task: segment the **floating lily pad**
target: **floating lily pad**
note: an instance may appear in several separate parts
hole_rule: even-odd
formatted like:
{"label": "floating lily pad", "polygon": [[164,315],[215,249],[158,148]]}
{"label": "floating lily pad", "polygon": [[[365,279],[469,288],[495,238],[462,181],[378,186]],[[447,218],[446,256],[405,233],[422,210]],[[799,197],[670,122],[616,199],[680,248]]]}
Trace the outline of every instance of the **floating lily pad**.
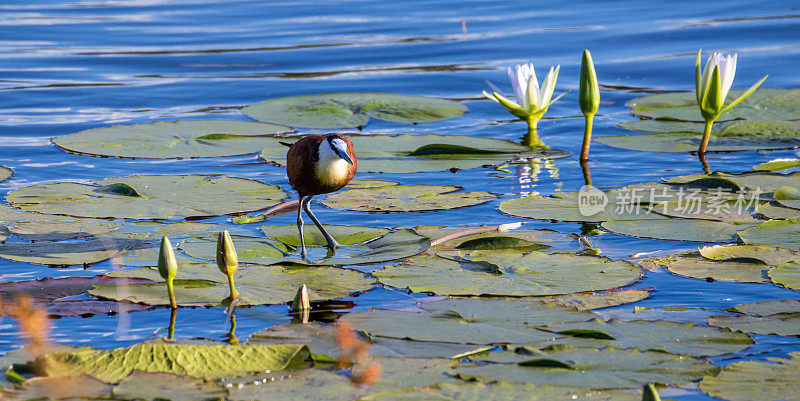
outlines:
{"label": "floating lily pad", "polygon": [[5,242],[10,235],[10,232],[7,227],[3,226],[0,226],[0,242]]}
{"label": "floating lily pad", "polygon": [[800,191],[796,188],[788,186],[784,186],[779,188],[774,191],[773,196],[774,200],[779,204],[786,207],[794,209],[800,209]]}
{"label": "floating lily pad", "polygon": [[95,185],[68,182],[35,185],[19,189],[8,194],[7,201],[14,206],[24,210],[45,213],[83,217],[106,218],[163,219],[178,217],[202,217],[247,212],[261,209],[279,203],[286,195],[278,186],[264,184],[258,181],[231,177],[216,177],[200,175],[135,175],[126,177],[114,177],[95,181]]}
{"label": "floating lily pad", "polygon": [[[723,115],[724,120],[773,121],[788,121],[795,120],[800,113],[800,89],[782,89],[761,87],[737,106]],[[651,118],[667,118],[676,120],[699,122],[704,121],[697,103],[695,91],[658,94],[646,96],[629,101],[627,105],[634,115]],[[730,90],[726,103],[730,102],[743,94],[745,90]]]}
{"label": "floating lily pad", "polygon": [[422,388],[414,387],[397,390],[390,390],[372,394],[361,399],[365,401],[376,401],[380,400],[393,401],[435,400],[446,401],[465,401],[476,400],[489,401],[512,400],[542,401],[580,399],[586,401],[612,400],[617,401],[641,401],[641,396],[635,392],[612,391],[599,391],[595,389],[586,389],[522,383],[511,383],[498,381],[489,383],[477,382],[451,383],[439,383]]}
{"label": "floating lily pad", "polygon": [[699,252],[704,258],[715,260],[748,259],[753,259],[764,262],[769,265],[777,265],[794,260],[800,259],[800,252],[791,250],[766,246],[750,245],[715,245],[699,248]]}
{"label": "floating lily pad", "polygon": [[4,166],[0,166],[0,181],[3,181],[7,179],[13,175],[13,171],[9,168]]}
{"label": "floating lily pad", "polygon": [[163,121],[130,125],[121,125],[92,129],[74,134],[57,137],[52,140],[54,144],[69,151],[94,155],[153,159],[215,157],[250,154],[274,142],[264,137],[293,132],[291,128],[279,125],[231,120],[188,120],[171,122]]}
{"label": "floating lily pad", "polygon": [[795,261],[791,262],[785,263],[775,268],[769,270],[768,275],[773,282],[784,286],[791,289],[800,291],[800,261]]}
{"label": "floating lily pad", "polygon": [[147,400],[153,400],[166,399],[172,401],[189,401],[219,399],[224,397],[228,393],[216,384],[183,376],[165,373],[148,373],[136,370],[113,387],[113,394],[117,397],[124,399]]}
{"label": "floating lily pad", "polygon": [[497,198],[495,194],[486,191],[472,192],[462,192],[464,187],[431,185],[392,185],[383,187],[348,190],[330,195],[321,203],[331,208],[368,212],[417,212],[453,209],[486,203]]}
{"label": "floating lily pad", "polygon": [[[697,356],[714,356],[741,351],[752,345],[753,341],[745,334],[715,327],[699,326],[692,323],[684,324],[666,321],[627,321],[594,319],[590,321],[537,326],[537,328],[557,334],[567,335],[569,337],[561,337],[533,344],[540,347],[552,344],[566,344],[584,347],[595,347],[636,348],[640,350],[655,350],[678,354]],[[584,335],[591,332],[595,335]]]}
{"label": "floating lily pad", "polygon": [[659,267],[668,269],[672,273],[691,278],[746,282],[764,283],[769,281],[765,278],[766,272],[771,267],[760,261],[751,259],[743,260],[730,260],[716,261],[698,257],[682,256],[669,256],[661,258],[639,262],[646,267]]}
{"label": "floating lily pad", "polygon": [[664,202],[650,206],[653,212],[669,217],[706,220],[735,223],[752,223],[756,224],[763,221],[756,218],[753,215],[758,207],[758,204],[748,204],[748,202],[735,200],[724,200],[721,198],[714,200],[710,198],[700,199],[695,198],[695,200],[685,200]]}
{"label": "floating lily pad", "polygon": [[707,319],[711,326],[724,327],[734,330],[757,334],[773,334],[787,336],[800,336],[800,301],[792,300],[784,301],[771,301],[737,305],[731,310],[745,314],[730,316],[712,316]]}
{"label": "floating lily pad", "polygon": [[[553,230],[543,229],[536,230],[525,230],[503,231],[492,230],[477,234],[456,237],[434,246],[435,249],[461,249],[466,250],[485,249],[511,249],[532,251],[546,249],[556,245],[569,244],[575,243],[575,239]],[[438,241],[446,236],[465,230],[469,230],[469,227],[457,228],[446,228],[438,226],[418,226],[413,229],[418,233]]]}
{"label": "floating lily pad", "polygon": [[756,171],[778,171],[793,168],[800,166],[800,159],[785,158],[781,159],[776,159],[763,163],[756,165],[752,169]]}
{"label": "floating lily pad", "polygon": [[244,375],[253,371],[280,370],[301,365],[310,358],[310,353],[306,345],[294,344],[270,345],[202,345],[171,343],[158,340],[139,344],[126,348],[120,348],[108,350],[83,347],[67,352],[48,352],[37,358],[35,362],[36,372],[43,376],[66,376],[86,374],[107,383],[118,383],[136,370],[153,373],[167,373],[209,379]]}
{"label": "floating lily pad", "polygon": [[244,114],[256,120],[306,128],[355,128],[364,126],[371,117],[388,121],[413,124],[445,120],[460,116],[466,111],[466,107],[459,102],[437,98],[392,94],[370,93],[336,93],[332,94],[310,95],[274,99],[241,108]]}
{"label": "floating lily pad", "polygon": [[443,295],[477,295],[510,296],[552,295],[601,290],[624,286],[639,279],[642,270],[626,261],[612,261],[606,258],[559,253],[549,254],[537,251],[525,252],[506,250],[477,250],[457,252],[443,252],[442,255],[451,255],[448,259],[437,257],[413,259],[401,265],[383,268],[373,273],[382,284],[417,292],[427,292]]}
{"label": "floating lily pad", "polygon": [[648,212],[646,208],[639,206],[622,204],[618,207],[614,193],[605,193],[608,198],[606,204],[598,210],[589,209],[581,210],[580,205],[580,198],[578,193],[561,193],[557,192],[547,197],[533,195],[522,198],[508,200],[500,203],[499,208],[502,212],[513,216],[545,220],[553,220],[575,222],[599,222],[620,219],[640,220],[645,219],[663,219],[664,217]]}
{"label": "floating lily pad", "polygon": [[423,312],[392,310],[375,310],[348,314],[340,318],[351,324],[354,328],[366,331],[369,335],[423,341],[431,341],[471,344],[523,343],[546,340],[552,338],[553,334],[536,330],[533,326],[556,322],[583,321],[590,319],[594,316],[591,312],[581,311],[552,304],[528,301],[501,299],[447,299],[440,301],[420,303]]}
{"label": "floating lily pad", "polygon": [[[715,124],[707,148],[711,152],[785,149],[797,147],[800,143],[800,123],[785,121],[734,121]],[[654,134],[599,136],[596,141],[612,147],[640,151],[663,152],[696,152],[699,147],[704,129],[703,123],[680,122],[667,120],[643,120],[622,123],[620,127],[636,131],[653,132]]]}
{"label": "floating lily pad", "polygon": [[770,172],[747,172],[739,174],[734,174],[723,172],[715,172],[708,175],[700,174],[683,175],[670,178],[665,180],[666,183],[678,184],[691,182],[708,178],[726,179],[734,182],[747,192],[746,200],[750,202],[753,198],[758,199],[761,197],[754,197],[754,195],[759,194],[763,195],[784,186],[791,186],[796,188],[800,188],[800,172],[785,174]]}
{"label": "floating lily pad", "polygon": [[800,352],[789,353],[791,359],[777,358],[767,358],[767,361],[742,361],[723,367],[720,374],[704,378],[700,384],[700,389],[710,395],[721,399],[733,401],[772,400],[792,400],[800,398]]}
{"label": "floating lily pad", "polygon": [[103,382],[87,375],[77,375],[69,377],[64,376],[60,377],[36,377],[25,381],[21,386],[3,391],[3,400],[10,401],[51,400],[105,399],[112,395],[112,385]]}
{"label": "floating lily pad", "polygon": [[616,234],[642,238],[698,242],[730,242],[738,231],[754,226],[751,224],[745,224],[707,220],[670,218],[670,219],[634,220],[613,220],[602,223],[603,228]]}
{"label": "floating lily pad", "polygon": [[559,305],[580,310],[592,310],[632,303],[645,299],[651,296],[651,292],[646,290],[636,289],[629,289],[625,290],[618,290],[601,292],[569,294],[561,296],[556,296],[545,299],[549,302],[554,302]]}
{"label": "floating lily pad", "polygon": [[0,247],[0,257],[19,262],[23,262],[53,266],[88,265],[108,259],[115,256],[128,249],[140,249],[153,247],[153,244],[140,241],[109,238],[95,238],[86,241],[66,242],[7,243]]}
{"label": "floating lily pad", "polygon": [[[298,288],[304,284],[308,287],[310,300],[330,299],[343,297],[356,292],[368,290],[374,285],[375,281],[366,277],[360,272],[332,267],[313,268],[273,266],[241,266],[234,276],[235,283],[239,293],[240,305],[278,304],[292,301]],[[226,276],[220,273],[216,265],[210,264],[180,265],[174,283],[175,298],[180,306],[218,306],[230,295]],[[89,292],[93,295],[107,299],[120,300],[151,305],[169,305],[165,284],[155,268],[142,268],[111,273],[107,276],[118,278],[122,277],[148,279],[157,283],[122,286],[118,285],[97,285]]]}
{"label": "floating lily pad", "polygon": [[[442,171],[453,169],[467,169],[490,165],[502,164],[519,157],[526,158],[560,158],[569,156],[569,152],[553,149],[543,149],[531,150],[514,142],[505,140],[457,135],[413,135],[404,134],[400,135],[347,135],[353,143],[358,160],[358,172],[406,173]],[[293,142],[300,138],[290,137],[274,138],[274,144],[264,149],[261,155],[262,159],[282,165],[286,164],[287,147],[278,142]]]}
{"label": "floating lily pad", "polygon": [[783,207],[766,203],[758,206],[758,214],[770,219],[782,220],[795,219],[800,219],[800,210]]}
{"label": "floating lily pad", "polygon": [[[238,253],[240,262],[267,265],[289,262],[299,264],[326,265],[350,265],[383,262],[408,257],[424,251],[430,246],[430,240],[426,237],[422,236],[409,229],[392,230],[371,227],[326,225],[326,230],[343,246],[333,255],[328,257],[325,239],[316,227],[307,224],[304,230],[305,242],[310,256],[307,261],[299,257],[299,234],[295,225],[262,227],[262,231],[266,234],[267,238],[248,237],[234,237],[233,241]],[[188,239],[180,245],[180,249],[189,255],[200,259],[215,260],[216,239]]]}
{"label": "floating lily pad", "polygon": [[454,373],[457,377],[483,381],[501,380],[520,383],[543,384],[573,387],[585,386],[595,389],[609,389],[638,388],[648,383],[656,383],[674,385],[696,381],[706,375],[717,373],[719,369],[706,360],[663,352],[632,350],[623,350],[607,347],[598,349],[569,346],[554,346],[542,350],[538,353],[531,354],[527,347],[518,349],[514,352],[492,353],[479,356],[478,360],[489,363],[476,366],[460,367]]}
{"label": "floating lily pad", "polygon": [[767,221],[756,226],[743,230],[736,235],[746,244],[751,245],[761,245],[792,249],[796,249],[800,247],[800,219],[792,219],[788,220],[777,220]]}
{"label": "floating lily pad", "polygon": [[[300,343],[308,345],[312,353],[337,357],[341,351],[340,343],[337,339],[337,329],[333,325],[311,322],[304,324],[289,324],[281,326],[273,326],[267,330],[255,333],[248,339],[248,344],[267,344]],[[369,355],[373,357],[447,358],[469,353],[485,349],[483,346],[469,345],[440,342],[417,341],[382,337],[363,338],[370,343]]]}

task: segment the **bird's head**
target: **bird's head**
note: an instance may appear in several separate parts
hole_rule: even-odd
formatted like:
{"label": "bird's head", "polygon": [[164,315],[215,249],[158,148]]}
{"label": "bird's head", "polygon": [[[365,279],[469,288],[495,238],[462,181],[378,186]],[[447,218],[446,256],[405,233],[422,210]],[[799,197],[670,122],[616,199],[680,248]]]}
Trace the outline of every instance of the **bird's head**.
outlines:
{"label": "bird's head", "polygon": [[347,141],[339,134],[328,134],[320,144],[320,153],[327,153],[331,152],[331,155],[344,160],[351,165],[355,164],[349,155],[348,150],[348,145],[352,146],[349,141]]}

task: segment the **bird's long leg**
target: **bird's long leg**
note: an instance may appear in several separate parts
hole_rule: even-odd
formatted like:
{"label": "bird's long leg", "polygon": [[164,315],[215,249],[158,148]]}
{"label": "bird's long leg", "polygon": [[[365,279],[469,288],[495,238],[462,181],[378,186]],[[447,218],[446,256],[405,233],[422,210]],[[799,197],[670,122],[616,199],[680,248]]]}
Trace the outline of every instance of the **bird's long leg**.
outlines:
{"label": "bird's long leg", "polygon": [[307,200],[303,207],[308,215],[319,229],[321,231],[327,242],[327,246],[332,250],[337,250],[340,246],[336,240],[328,233],[320,222],[312,212],[310,208],[310,203],[312,196],[308,196]]}
{"label": "bird's long leg", "polygon": [[304,259],[307,257],[307,253],[304,241],[304,236],[303,229],[304,223],[302,217],[303,205],[306,200],[310,200],[310,197],[304,198],[301,194],[300,199],[300,204],[298,208],[297,225],[299,232],[301,250],[300,255],[301,258]]}

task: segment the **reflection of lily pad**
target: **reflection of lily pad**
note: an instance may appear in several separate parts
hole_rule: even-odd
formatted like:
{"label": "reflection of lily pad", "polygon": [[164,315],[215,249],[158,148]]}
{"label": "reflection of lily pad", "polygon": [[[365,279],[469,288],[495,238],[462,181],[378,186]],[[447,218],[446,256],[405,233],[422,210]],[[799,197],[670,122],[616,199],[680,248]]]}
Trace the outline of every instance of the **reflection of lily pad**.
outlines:
{"label": "reflection of lily pad", "polygon": [[34,362],[42,376],[66,376],[80,374],[86,374],[108,383],[119,382],[136,370],[144,372],[159,373],[169,373],[199,378],[214,379],[247,374],[254,371],[281,370],[303,364],[311,356],[306,345],[295,344],[273,345],[199,345],[172,343],[161,341],[153,341],[139,344],[126,348],[120,348],[108,350],[83,347],[67,352],[53,352],[42,355]]}
{"label": "reflection of lily pad", "polygon": [[[240,295],[242,305],[280,304],[293,300],[297,290],[303,283],[307,286],[311,300],[340,298],[356,292],[368,290],[374,285],[374,281],[355,271],[330,267],[311,268],[274,266],[242,266],[233,277]],[[230,294],[226,276],[220,273],[216,265],[210,264],[180,265],[174,282],[175,296],[179,306],[219,306]],[[169,305],[165,284],[155,268],[143,268],[110,273],[109,277],[121,277],[149,279],[158,283],[122,286],[114,285],[96,285],[89,293],[103,298],[155,305]]]}
{"label": "reflection of lily pad", "polygon": [[674,385],[698,380],[706,375],[716,373],[719,369],[702,359],[662,352],[631,350],[623,350],[607,347],[598,349],[567,346],[554,346],[542,350],[538,353],[531,354],[526,347],[513,352],[493,353],[477,357],[479,361],[488,363],[471,367],[459,367],[454,373],[460,378],[484,381],[502,380],[504,381],[577,387],[584,386],[596,389],[631,388],[639,388],[646,383],[658,383]]}
{"label": "reflection of lily pad", "polygon": [[700,385],[701,390],[715,397],[731,401],[771,400],[795,400],[800,398],[800,352],[789,353],[792,359],[776,358],[767,358],[767,361],[742,361],[723,367],[720,374],[704,378]]}
{"label": "reflection of lily pad", "polygon": [[723,280],[741,282],[753,282],[758,283],[769,282],[763,277],[770,266],[760,261],[751,259],[745,260],[730,260],[716,261],[698,257],[678,256],[669,256],[661,258],[639,262],[646,267],[654,266],[666,268],[671,272],[682,276],[701,279]]}
{"label": "reflection of lily pad", "polygon": [[583,321],[593,318],[593,313],[546,303],[501,299],[448,299],[440,301],[420,303],[423,312],[392,310],[375,310],[348,314],[340,318],[371,335],[422,341],[433,341],[470,344],[522,343],[551,339],[553,334],[536,330],[533,326],[556,322]]}
{"label": "reflection of lily pad", "polygon": [[108,259],[127,249],[140,249],[153,247],[153,244],[137,241],[106,238],[95,238],[90,240],[75,242],[63,242],[7,243],[0,247],[0,257],[14,261],[55,266],[61,266],[91,264]]}
{"label": "reflection of lily pad", "polygon": [[455,186],[421,185],[392,185],[375,188],[355,189],[340,192],[328,196],[322,203],[330,208],[372,212],[418,212],[460,208],[485,203],[497,198],[497,195],[485,191],[475,192],[461,192],[463,188]]}
{"label": "reflection of lily pad", "polygon": [[374,272],[381,283],[398,288],[405,288],[415,292],[428,292],[443,295],[478,295],[513,296],[550,295],[602,290],[623,286],[637,280],[641,274],[641,270],[625,261],[612,261],[605,258],[559,253],[549,254],[536,251],[529,252],[489,250],[485,251],[444,252],[453,255],[454,259],[438,257],[415,259],[400,265],[387,267]]}
{"label": "reflection of lily pad", "polygon": [[419,96],[373,93],[336,93],[332,94],[311,95],[274,99],[244,107],[241,112],[256,120],[306,128],[354,128],[364,126],[371,117],[388,121],[412,124],[439,121],[461,116],[467,108],[459,102],[443,99]]}
{"label": "reflection of lily pad", "polygon": [[[552,344],[567,344],[582,347],[600,347],[609,346],[619,348],[636,348],[640,350],[657,350],[679,354],[687,354],[695,356],[715,356],[740,351],[749,347],[754,342],[745,334],[731,331],[731,330],[705,326],[699,326],[692,323],[684,324],[666,321],[629,321],[593,319],[585,322],[576,322],[538,326],[541,329],[550,331],[555,334],[564,334],[569,336],[537,343],[538,347]],[[582,333],[606,334],[612,339],[605,339],[600,336],[587,336]]]}
{"label": "reflection of lily pad", "polygon": [[684,219],[673,218],[669,219],[638,220],[613,220],[602,223],[602,227],[616,234],[642,238],[651,238],[655,239],[700,242],[727,242],[732,240],[734,235],[739,231],[754,226],[750,224],[741,224],[717,221],[694,219]]}
{"label": "reflection of lily pad", "polygon": [[[709,152],[724,152],[769,149],[782,149],[793,148],[800,145],[800,123],[785,121],[735,121],[716,124],[712,132],[708,146]],[[620,124],[622,128],[638,131],[652,132],[655,134],[600,136],[595,141],[612,147],[640,151],[663,152],[696,152],[701,141],[704,128],[702,123],[697,123],[655,120],[630,121]]]}
{"label": "reflection of lily pad", "polygon": [[276,186],[242,178],[195,175],[135,175],[127,177],[113,177],[96,181],[96,185],[67,182],[29,186],[9,193],[6,200],[14,206],[29,211],[83,217],[149,219],[165,219],[178,216],[189,217],[201,217],[255,211],[275,204],[284,198],[285,193]]}
{"label": "reflection of lily pad", "polygon": [[54,138],[53,143],[69,151],[95,155],[138,158],[154,158],[158,159],[230,156],[255,153],[259,149],[273,142],[266,137],[293,131],[288,127],[270,124],[229,120],[189,120],[169,122],[162,121],[150,123],[130,125],[120,125],[93,129],[69,135]]}
{"label": "reflection of lily pad", "polygon": [[[739,119],[751,121],[790,121],[796,119],[800,112],[800,89],[779,89],[761,87],[737,106],[723,115],[724,120],[732,120]],[[632,100],[626,104],[634,115],[651,118],[666,118],[685,121],[704,122],[697,104],[695,91],[649,95]],[[740,96],[745,90],[730,90],[726,104]]]}
{"label": "reflection of lily pad", "polygon": [[711,326],[724,327],[745,332],[759,334],[773,334],[787,336],[795,336],[800,335],[800,301],[790,300],[743,304],[735,306],[733,310],[745,314],[730,316],[712,316],[707,319]]}
{"label": "reflection of lily pad", "polygon": [[[482,166],[503,164],[518,157],[531,158],[543,157],[558,158],[569,156],[569,152],[552,149],[531,150],[514,142],[499,139],[475,137],[460,135],[410,135],[405,134],[396,136],[382,135],[347,135],[353,143],[358,160],[358,168],[360,172],[406,173],[419,172],[444,171],[454,168],[459,169],[468,169]],[[261,156],[264,160],[285,166],[287,148],[278,142],[292,142],[300,138],[284,137],[275,139],[274,145],[264,148]]]}
{"label": "reflection of lily pad", "polygon": [[[324,265],[349,265],[384,262],[414,255],[424,251],[430,246],[430,240],[426,237],[422,236],[409,229],[392,230],[370,227],[331,225],[326,225],[326,230],[343,246],[331,256],[327,255],[326,241],[317,228],[306,224],[304,238],[309,254],[309,260],[299,259],[299,234],[295,225],[282,226],[262,227],[262,231],[266,234],[267,238],[250,237],[234,237],[233,241],[238,253],[240,262],[267,265],[289,262],[299,264]],[[184,241],[179,248],[189,255],[201,259],[214,260],[216,252],[216,239],[199,238]]]}
{"label": "reflection of lily pad", "polygon": [[788,220],[777,220],[767,221],[756,226],[743,230],[736,235],[746,244],[753,245],[763,245],[791,249],[797,249],[800,245],[800,219],[792,219]]}

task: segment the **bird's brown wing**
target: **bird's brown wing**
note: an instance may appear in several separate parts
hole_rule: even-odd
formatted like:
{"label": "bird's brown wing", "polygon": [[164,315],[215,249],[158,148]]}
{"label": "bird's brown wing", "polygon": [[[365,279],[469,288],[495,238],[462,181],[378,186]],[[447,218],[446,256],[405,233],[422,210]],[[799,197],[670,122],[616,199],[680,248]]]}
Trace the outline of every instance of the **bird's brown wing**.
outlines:
{"label": "bird's brown wing", "polygon": [[288,150],[286,163],[287,173],[290,185],[299,193],[301,197],[308,195],[314,194],[313,188],[315,184],[314,160],[317,147],[324,137],[319,135],[308,135],[295,142]]}

